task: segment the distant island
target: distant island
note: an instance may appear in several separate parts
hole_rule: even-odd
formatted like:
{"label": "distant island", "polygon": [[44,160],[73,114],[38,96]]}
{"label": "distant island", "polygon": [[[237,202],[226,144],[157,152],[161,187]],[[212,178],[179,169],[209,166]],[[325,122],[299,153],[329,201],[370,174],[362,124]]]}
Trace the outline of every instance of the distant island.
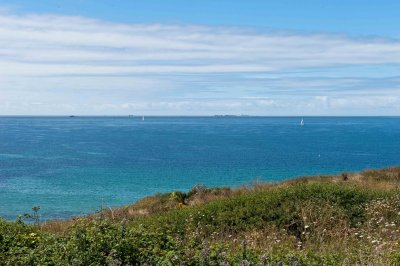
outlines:
{"label": "distant island", "polygon": [[368,170],[358,173],[344,173],[333,176],[303,177],[273,184],[257,183],[237,189],[225,188],[208,188],[199,184],[186,193],[178,191],[147,197],[131,205],[112,209],[102,205],[97,213],[64,221],[40,222],[40,208],[36,207],[28,214],[14,222],[0,221],[0,265],[400,265],[400,253],[399,233],[400,227],[400,166],[378,170]]}

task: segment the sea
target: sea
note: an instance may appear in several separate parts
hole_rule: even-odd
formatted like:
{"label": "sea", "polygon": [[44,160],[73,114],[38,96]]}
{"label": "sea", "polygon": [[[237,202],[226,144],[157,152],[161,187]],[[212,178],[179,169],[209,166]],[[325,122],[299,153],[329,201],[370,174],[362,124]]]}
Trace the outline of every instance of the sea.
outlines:
{"label": "sea", "polygon": [[102,208],[128,205],[144,197],[160,193],[175,191],[187,191],[199,183],[208,187],[233,187],[248,186],[255,182],[275,182],[301,176],[316,175],[327,175],[400,165],[400,117],[304,117],[304,126],[299,125],[302,117],[261,117],[239,116],[179,117],[136,116],[116,117],[20,117],[2,116],[0,120],[0,217],[7,220],[14,220],[20,215],[31,213],[34,206],[40,206],[40,220],[63,219],[95,212]]}

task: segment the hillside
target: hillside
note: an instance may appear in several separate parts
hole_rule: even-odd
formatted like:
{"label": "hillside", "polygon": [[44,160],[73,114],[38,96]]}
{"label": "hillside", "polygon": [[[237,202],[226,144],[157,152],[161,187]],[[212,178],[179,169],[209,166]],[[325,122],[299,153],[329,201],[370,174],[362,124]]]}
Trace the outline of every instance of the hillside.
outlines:
{"label": "hillside", "polygon": [[400,265],[400,192],[400,167],[378,170],[370,170],[359,173],[346,173],[336,176],[303,177],[276,184],[257,183],[239,189],[195,187],[187,193],[175,192],[147,197],[132,205],[113,209],[103,208],[98,213],[65,221],[40,222],[38,209],[24,218],[35,223],[28,223],[22,218],[14,222],[0,221],[0,265]]}

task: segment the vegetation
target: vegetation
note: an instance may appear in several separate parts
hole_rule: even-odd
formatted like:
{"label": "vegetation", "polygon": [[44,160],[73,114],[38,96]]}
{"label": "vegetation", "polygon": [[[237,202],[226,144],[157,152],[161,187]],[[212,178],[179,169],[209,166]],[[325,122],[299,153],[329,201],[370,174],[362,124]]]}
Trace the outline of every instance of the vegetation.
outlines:
{"label": "vegetation", "polygon": [[35,223],[27,223],[21,218],[14,222],[0,221],[0,265],[400,265],[400,247],[399,243],[400,229],[400,167],[380,170],[372,170],[356,174],[346,173],[336,176],[325,176],[300,178],[277,184],[257,184],[235,190],[227,188],[212,189],[197,185],[189,193],[175,192],[148,197],[132,205],[120,208],[103,210],[96,214],[64,221],[54,221],[46,223],[38,223],[39,206],[33,209],[33,214],[25,217],[33,217]]}

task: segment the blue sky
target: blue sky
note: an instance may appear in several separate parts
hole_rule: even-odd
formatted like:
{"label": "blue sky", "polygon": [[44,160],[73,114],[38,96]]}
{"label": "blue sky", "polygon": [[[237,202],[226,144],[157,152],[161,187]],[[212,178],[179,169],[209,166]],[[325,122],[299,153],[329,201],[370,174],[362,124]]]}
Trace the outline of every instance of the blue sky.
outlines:
{"label": "blue sky", "polygon": [[0,115],[63,115],[67,114],[94,115],[124,115],[128,114],[161,115],[202,115],[225,114],[276,115],[400,115],[400,15],[400,1],[229,1],[221,0],[183,1],[179,0],[159,1],[125,1],[119,0],[99,1],[27,1],[0,1]]}

